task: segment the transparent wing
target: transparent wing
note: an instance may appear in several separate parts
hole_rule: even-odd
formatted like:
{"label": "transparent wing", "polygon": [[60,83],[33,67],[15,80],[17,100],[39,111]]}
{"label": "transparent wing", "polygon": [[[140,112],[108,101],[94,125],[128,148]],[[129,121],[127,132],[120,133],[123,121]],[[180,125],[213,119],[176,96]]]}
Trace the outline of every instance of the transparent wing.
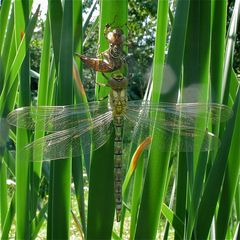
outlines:
{"label": "transparent wing", "polygon": [[155,122],[148,118],[147,112],[143,112],[139,115],[133,114],[129,110],[125,115],[126,120],[125,127],[130,129],[133,124],[135,124],[135,129],[133,133],[133,139],[138,139],[138,137],[145,138],[150,135],[149,130],[151,126],[155,125],[155,130],[159,132],[161,137],[160,138],[158,150],[161,151],[169,151],[169,147],[172,143],[171,151],[192,152],[196,146],[200,151],[207,151],[215,149],[220,145],[220,142],[217,136],[216,136],[210,132],[198,129],[191,125],[183,125],[178,123],[178,125],[174,124],[165,125],[160,122]]}
{"label": "transparent wing", "polygon": [[162,119],[158,119],[159,123],[163,126],[170,126],[175,127],[179,126],[180,121],[182,126],[187,127],[194,127],[196,119],[205,119],[207,115],[207,117],[212,120],[213,124],[219,121],[223,122],[228,120],[232,115],[232,110],[228,107],[224,105],[215,103],[182,103],[178,104],[172,103],[166,103],[152,104],[148,101],[128,101],[128,113],[132,115],[132,117],[139,115],[142,112],[152,113],[160,112],[165,113],[162,115]]}
{"label": "transparent wing", "polygon": [[187,128],[183,129],[179,132],[179,129],[175,129],[175,131],[168,131],[157,128],[156,130],[160,132],[161,136],[161,141],[159,145],[159,150],[162,151],[166,151],[166,149],[169,149],[169,144],[172,144],[171,151],[188,152],[193,152],[196,148],[200,150],[201,151],[210,151],[216,149],[220,146],[220,142],[219,138],[212,133],[207,131],[196,129]]}
{"label": "transparent wing", "polygon": [[100,115],[110,110],[108,106],[106,101],[96,102],[90,102],[87,107],[84,103],[75,105],[57,106],[34,106],[19,108],[11,112],[8,116],[8,120],[9,124],[22,128],[33,129],[37,126],[39,130],[48,131],[46,132],[60,131],[66,129],[72,128],[79,125],[89,121],[90,116],[95,117]]}
{"label": "transparent wing", "polygon": [[50,134],[42,138],[38,139],[25,147],[25,150],[29,152],[31,157],[30,161],[36,161],[33,156],[35,151],[37,153],[42,152],[42,161],[47,161],[65,158],[69,156],[70,151],[72,152],[72,156],[77,156],[81,155],[81,147],[85,149],[90,149],[91,145],[93,148],[93,150],[101,147],[109,138],[112,130],[111,126],[112,118],[111,112],[107,112],[99,116],[88,122],[85,122],[82,124],[69,129]]}

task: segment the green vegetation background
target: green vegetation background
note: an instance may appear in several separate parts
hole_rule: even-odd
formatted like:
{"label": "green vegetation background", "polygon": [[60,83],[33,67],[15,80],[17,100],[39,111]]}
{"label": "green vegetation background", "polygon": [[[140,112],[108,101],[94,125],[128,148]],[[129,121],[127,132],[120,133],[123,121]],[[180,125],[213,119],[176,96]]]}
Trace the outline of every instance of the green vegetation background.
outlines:
{"label": "green vegetation background", "polygon": [[[52,218],[49,217],[48,227],[52,235],[48,236],[49,240],[53,236],[70,237],[66,229],[69,223],[67,218],[64,217],[70,214],[65,212],[68,209],[70,204],[68,198],[70,191],[70,183],[69,178],[67,179],[66,190],[66,195],[62,196],[57,194],[61,192],[58,188],[54,189],[54,179],[47,183],[46,183],[44,178],[40,188],[39,195],[44,198],[49,196],[45,191],[49,184],[51,192],[52,191],[56,193],[55,199],[61,199],[61,204],[57,205],[55,201],[51,201],[48,207],[44,199],[41,203],[39,215],[34,215],[30,225],[24,224],[27,222],[25,208],[21,209],[22,203],[26,201],[26,206],[28,204],[27,199],[21,198],[21,194],[28,191],[28,188],[32,183],[28,186],[26,183],[28,173],[23,163],[21,161],[16,167],[18,182],[23,186],[22,190],[18,185],[16,194],[18,194],[16,206],[15,204],[15,193],[7,195],[12,197],[10,206],[6,200],[6,195],[4,195],[4,184],[1,185],[1,222],[5,221],[4,230],[2,237],[4,239],[8,230],[5,226],[11,226],[10,222],[14,217],[16,207],[18,212],[16,220],[17,232],[17,236],[24,236],[27,238],[35,238],[42,223],[45,219],[47,211],[47,206],[49,212],[52,213]],[[129,0],[128,30],[129,38],[128,59],[129,67],[128,71],[131,79],[129,90],[130,99],[141,99],[143,96],[152,70],[153,56],[155,45],[155,38],[157,22],[157,1],[150,1],[146,0],[138,1]],[[182,196],[180,190],[185,189],[187,180],[185,175],[186,171],[186,165],[184,162],[177,167],[170,161],[169,166],[169,173],[166,169],[160,169],[157,173],[161,174],[165,170],[165,179],[170,188],[168,189],[173,189],[172,174],[174,170],[178,171],[178,197],[176,209],[176,212],[171,211],[171,208],[164,204],[162,208],[162,213],[168,221],[165,226],[160,226],[161,228],[165,227],[163,232],[168,236],[169,222],[173,227],[176,233],[169,233],[172,238],[174,234],[175,239],[180,239],[185,234],[191,233],[191,225],[188,225],[189,229],[188,233],[184,232],[185,223],[183,221],[187,219],[186,212],[182,210],[181,204],[188,204],[183,192]],[[43,49],[50,49],[50,32],[48,23],[45,26],[42,20],[38,20],[36,30],[31,41],[30,50],[31,69],[35,70],[37,73],[41,72],[40,65],[48,64],[50,58],[48,54],[44,55],[42,52]],[[31,77],[31,91],[27,92],[23,87],[30,75],[26,59],[22,66],[21,72],[19,75],[20,82],[19,95],[17,95],[17,99],[19,99],[19,107],[23,105],[29,105],[24,100],[29,98],[28,94],[32,96],[39,103],[46,104],[50,103],[38,97],[37,99],[37,89],[41,87],[36,77]],[[97,51],[99,34],[97,24],[94,28],[94,23],[90,22],[85,32],[86,41],[84,45],[83,52],[88,55],[95,56]],[[151,225],[150,221],[144,223],[144,218],[149,216],[144,215],[144,209],[140,223],[132,221],[130,236],[134,236],[133,229],[137,229],[136,231],[139,237],[143,234],[146,236],[155,235],[155,226],[152,226],[152,229],[147,229],[149,225]],[[95,74],[88,70],[84,70],[83,76],[83,80],[89,100],[94,100],[94,95],[95,83],[94,85]],[[204,218],[209,212],[200,211],[199,220],[196,224],[195,234],[199,234],[196,236],[201,236],[202,232],[200,230],[204,229],[204,234],[207,234],[209,230],[207,223],[205,230],[203,222],[212,221],[212,218]],[[235,71],[239,77],[240,71],[240,31],[237,31],[236,43],[234,57],[233,66]],[[15,134],[10,132],[11,138],[15,140],[19,148],[24,146],[26,144],[27,133],[25,131],[18,131],[17,141],[15,138]],[[64,172],[68,178],[71,175],[69,170],[70,166],[67,160],[59,169],[64,170],[63,172],[59,171],[57,166],[53,163],[51,167],[56,168],[55,173],[51,172],[46,174],[56,174],[62,175]],[[78,218],[75,219],[75,223],[82,232],[86,233],[86,228],[85,223],[82,219],[85,219],[83,205],[78,205],[81,217],[81,224]],[[101,224],[105,224],[103,220],[100,224],[97,220],[95,224],[88,226],[88,231],[93,234],[97,234],[97,231],[104,231],[108,234],[112,232],[102,228]],[[165,47],[166,55],[169,48],[170,38],[170,34],[172,30],[171,17],[175,12],[176,5],[175,4],[171,12],[169,12],[170,20],[167,31],[167,43]],[[71,13],[71,9],[66,11],[67,12],[55,11],[56,22],[65,19],[65,21],[69,20],[66,12]],[[11,168],[9,166],[14,165],[13,163],[9,164],[7,169],[1,167],[1,178],[2,184],[7,176],[5,171],[7,170],[11,173],[15,172],[15,166]],[[228,1],[228,26],[234,5],[235,1]],[[66,73],[63,69],[64,62],[63,61],[59,63],[60,73],[55,74],[63,81],[63,77]],[[87,13],[92,5],[93,1],[85,1],[83,7],[83,12]],[[208,206],[209,196],[205,194],[201,207]],[[171,191],[169,190],[166,195],[167,195],[166,202],[171,201]],[[112,234],[112,238],[119,239],[116,228]],[[230,225],[236,227],[237,225],[234,216],[231,220]],[[37,208],[36,204],[31,205],[30,213],[35,213],[33,208]],[[48,42],[49,46],[43,47],[43,38]],[[157,212],[155,208],[159,208],[159,206],[155,205],[149,210]],[[68,57],[70,60],[69,51],[65,51],[64,57]],[[20,20],[24,14],[19,11],[17,13]],[[230,226],[227,230],[228,236],[232,236]],[[39,166],[34,165],[36,172],[40,172]],[[39,61],[42,56],[46,56],[46,61]],[[52,90],[53,86],[49,86],[48,90],[50,95]],[[208,163],[206,172],[211,168],[211,163]],[[15,54],[14,50],[11,50],[11,55],[12,59]],[[22,23],[17,23],[16,29],[20,28]],[[10,156],[4,156],[4,158],[13,161]],[[48,72],[44,72],[47,74],[45,81],[52,76],[48,76]],[[56,223],[62,224],[62,226],[54,227]],[[83,193],[76,192],[77,198]],[[17,44],[20,42],[20,35],[18,35]],[[211,186],[210,191],[214,190],[216,186]],[[20,1],[16,1],[19,5],[16,6],[21,8]],[[220,205],[225,199],[223,194],[223,200],[218,202]],[[79,202],[83,203],[84,199],[77,199]],[[59,40],[60,33],[58,31],[56,34]],[[217,223],[221,223],[221,219],[217,218]],[[229,165],[229,169],[234,169],[234,166]],[[239,205],[235,204],[236,211],[236,213]],[[79,182],[87,180],[83,178],[79,180]],[[3,207],[9,207],[7,212]],[[4,114],[9,112],[3,109]],[[69,73],[70,65],[68,65],[68,75]],[[62,97],[66,99],[71,95]],[[17,158],[20,158],[19,153],[17,153]],[[217,229],[219,234],[222,229]],[[171,52],[171,58],[175,55]],[[193,196],[189,193],[189,199]],[[107,221],[111,221],[111,218],[107,218]],[[58,46],[60,49],[65,45]],[[38,132],[39,136],[44,133]],[[236,197],[236,204],[238,202],[237,195]],[[44,76],[42,73],[41,77],[43,80]],[[146,204],[147,208],[152,206]],[[71,7],[71,4],[64,7]],[[107,224],[111,228],[111,223]],[[80,189],[82,192],[83,184]],[[188,185],[189,189],[193,186]],[[228,191],[227,187],[223,190]],[[53,77],[56,72],[53,71]],[[231,209],[227,214],[231,211],[235,211]],[[196,218],[195,214],[192,218]],[[70,1],[65,1],[69,4]],[[168,164],[164,165],[167,168]],[[34,196],[35,193],[30,193]],[[73,2],[76,4],[77,0]],[[31,76],[35,74],[32,72]],[[76,161],[75,164],[80,162]],[[32,232],[31,236],[28,235]],[[71,31],[67,33],[71,34]],[[201,162],[203,165],[205,162]],[[113,213],[109,211],[111,215]],[[121,231],[123,229],[121,225]],[[15,72],[17,75],[17,70]]]}

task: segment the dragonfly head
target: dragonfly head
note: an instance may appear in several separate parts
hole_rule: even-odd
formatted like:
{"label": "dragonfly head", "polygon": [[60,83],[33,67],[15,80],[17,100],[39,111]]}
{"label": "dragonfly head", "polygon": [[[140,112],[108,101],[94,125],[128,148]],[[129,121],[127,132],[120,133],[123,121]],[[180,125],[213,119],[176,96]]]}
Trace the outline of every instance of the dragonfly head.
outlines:
{"label": "dragonfly head", "polygon": [[124,76],[122,73],[115,73],[117,74],[112,74],[112,76],[111,76],[115,81],[119,82],[123,81],[125,77]]}

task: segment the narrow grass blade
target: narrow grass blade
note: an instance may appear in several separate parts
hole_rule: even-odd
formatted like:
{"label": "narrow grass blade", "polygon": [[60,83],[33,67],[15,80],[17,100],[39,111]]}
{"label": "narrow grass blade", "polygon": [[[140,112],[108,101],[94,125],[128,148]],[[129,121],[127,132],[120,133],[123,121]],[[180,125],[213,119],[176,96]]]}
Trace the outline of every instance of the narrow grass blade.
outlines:
{"label": "narrow grass blade", "polygon": [[82,157],[74,157],[72,160],[72,172],[73,180],[75,188],[75,193],[79,211],[82,230],[85,236],[86,236],[86,215],[85,211],[84,184],[83,174],[84,174],[83,168],[83,164]]}
{"label": "narrow grass blade", "polygon": [[232,68],[231,72],[231,76],[230,80],[231,78],[230,82],[231,80],[230,86],[228,104],[230,106],[232,106],[234,102],[234,100],[236,96],[237,91],[236,91],[238,88],[238,83],[239,85],[238,81],[237,74],[235,73],[233,68]]}
{"label": "narrow grass blade", "polygon": [[7,211],[8,207],[8,195],[7,180],[8,176],[7,171],[7,166],[4,160],[7,158],[7,154],[5,154],[6,150],[5,150],[8,137],[8,124],[5,119],[0,119],[0,187],[0,215],[1,231],[2,229],[6,220]]}
{"label": "narrow grass blade", "polygon": [[106,239],[110,239],[112,234],[112,230],[114,215],[114,201],[113,190],[114,186],[113,169],[113,153],[113,143],[114,139],[111,137],[108,142],[100,149],[93,152],[92,157],[90,172],[89,189],[88,208],[87,233],[87,239],[94,239],[99,238]]}
{"label": "narrow grass blade", "polygon": [[38,89],[38,100],[37,98],[38,103],[36,103],[40,106],[48,104],[47,103],[48,91],[49,72],[50,66],[50,58],[51,56],[50,51],[51,53],[50,44],[51,43],[50,28],[49,17],[47,16],[44,29],[44,35],[42,51],[41,59],[40,64],[40,75]]}
{"label": "narrow grass blade", "polygon": [[[145,160],[143,155],[141,155],[139,160],[138,161],[137,167],[134,176],[134,181],[132,190],[131,209],[131,213],[130,232],[130,239],[134,239],[136,228],[136,226],[138,222],[138,217],[139,207],[141,199],[143,187],[144,179],[144,175],[145,165],[144,160]],[[126,201],[125,199],[124,197],[124,201]]]}
{"label": "narrow grass blade", "polygon": [[0,24],[1,28],[0,35],[0,54],[2,53],[4,38],[5,38],[6,28],[8,20],[10,8],[11,6],[11,1],[4,1],[2,4],[0,12]]}
{"label": "narrow grass blade", "polygon": [[[237,112],[239,107],[240,101],[240,92],[238,89],[238,94],[235,101],[233,108],[234,113],[232,118],[228,121],[227,126],[222,138],[223,139],[222,144],[218,151],[216,158],[210,171],[207,179],[206,186],[204,190],[203,195],[199,207],[198,212],[199,212],[197,221],[196,226],[196,237],[202,239],[207,238],[216,207],[221,188],[226,167],[232,139],[234,128],[236,122]],[[211,190],[214,189],[214,191]]]}
{"label": "narrow grass blade", "polygon": [[[221,197],[219,204],[219,209],[216,222],[216,238],[218,239],[226,237],[226,233],[229,227],[229,223],[231,215],[233,212],[231,209],[233,208],[234,198],[236,191],[237,186],[239,182],[240,160],[240,149],[238,145],[240,141],[240,124],[235,124],[231,145],[231,147],[228,159],[228,165],[226,171],[222,190]],[[236,123],[239,123],[240,119],[240,108],[237,110]]]}
{"label": "narrow grass blade", "polygon": [[224,62],[225,46],[226,27],[227,15],[227,1],[212,1],[213,3],[212,10],[213,14],[212,25],[212,29],[211,52],[211,78],[212,86],[211,84],[212,92],[212,98],[213,102],[221,102],[222,83]]}
{"label": "narrow grass blade", "polygon": [[[49,200],[50,202],[50,208],[48,212],[49,219],[48,238],[59,239],[69,239],[70,215],[71,173],[71,159],[62,159],[51,163],[51,184]],[[72,73],[73,65],[72,61],[73,47],[73,41],[72,2],[73,1],[67,0],[64,2],[63,13],[63,17],[62,21],[55,23],[58,24],[54,30],[52,25],[52,31],[60,31],[61,34],[60,49],[58,49],[59,43],[56,43],[56,36],[53,36],[53,43],[55,46],[55,56],[56,66],[59,66],[57,101],[57,105],[65,105],[72,104],[73,100],[73,88]],[[51,8],[50,15],[51,21],[53,21],[53,12],[58,10]],[[50,1],[54,4],[61,4],[61,1]],[[59,64],[57,61],[59,55]],[[62,19],[54,19],[58,21]],[[60,11],[62,9],[56,8]],[[69,158],[71,153],[69,151]],[[57,50],[60,50],[59,54]]]}
{"label": "narrow grass blade", "polygon": [[[162,85],[163,77],[163,73],[165,57],[165,47],[167,32],[168,7],[168,1],[158,1],[157,22],[157,28],[155,45],[155,49],[153,65],[153,84],[152,101],[156,104],[159,100],[160,94],[160,90]],[[150,185],[145,182],[144,185],[144,190],[142,200],[140,207],[140,215],[138,219],[133,218],[131,225],[131,238],[148,238],[155,237],[156,232],[156,228],[155,219],[155,215],[152,211],[148,211],[148,210],[152,204],[155,204],[154,200],[154,196],[149,196],[147,197],[149,190],[146,190]],[[151,148],[152,150],[156,145],[156,141],[153,140]],[[155,208],[155,213],[159,216],[160,213]]]}
{"label": "narrow grass blade", "polygon": [[[99,17],[97,17],[92,25],[90,30],[89,31],[90,33],[96,31],[97,26],[98,28],[99,22]],[[83,41],[82,46],[84,47],[89,39],[91,39],[91,34],[90,34],[86,36]]]}
{"label": "narrow grass blade", "polygon": [[[222,184],[227,162],[229,150],[230,150],[232,134],[233,134],[234,124],[236,116],[236,110],[235,108],[234,117],[229,122],[227,126],[226,130],[222,137],[223,141],[222,145],[218,152],[215,160],[211,169],[206,183],[206,187],[204,191],[202,199],[199,208],[199,212],[202,214],[198,214],[198,221],[196,225],[197,233],[197,237],[203,238],[207,236],[209,231],[213,216],[216,206]],[[231,76],[231,61],[233,49],[233,44],[234,40],[230,39],[227,45],[224,66],[223,79],[221,83],[222,85],[222,91],[220,96],[222,101],[227,102],[228,97],[229,93],[229,88]],[[234,19],[230,25],[230,35],[234,34],[234,28],[236,32],[236,20],[237,16],[235,11],[233,19]],[[235,107],[238,105],[239,97],[238,95],[235,99]],[[214,195],[211,191],[210,188],[214,189]]]}
{"label": "narrow grass blade", "polygon": [[54,63],[54,56],[52,56],[51,62],[50,64],[49,75],[48,92],[47,105],[52,105],[54,102],[55,93],[54,88],[56,84],[56,69]]}
{"label": "narrow grass blade", "polygon": [[[85,161],[85,165],[87,172],[88,173],[89,173],[89,169],[90,161],[88,162],[83,154],[82,156],[72,158],[72,170],[73,180],[75,188],[75,193],[79,211],[81,224],[82,226],[82,230],[84,234],[85,237],[86,235],[86,219],[85,208],[84,187],[84,181],[83,177],[84,173],[83,168],[83,158]],[[73,76],[75,83],[75,89],[76,103],[79,103],[84,102],[87,110],[88,106],[86,95],[81,81],[79,71],[78,73],[77,65],[74,60],[73,65]],[[91,118],[90,114],[86,113],[86,118],[90,119]],[[89,151],[88,153],[84,153],[86,154],[90,154]],[[89,138],[91,137],[89,133]]]}
{"label": "narrow grass blade", "polygon": [[[186,39],[186,46],[184,60],[183,84],[182,91],[183,97],[182,101],[187,102],[197,102],[201,101],[206,102],[209,98],[209,91],[210,81],[209,77],[210,65],[211,33],[211,5],[210,1],[191,1],[190,6],[188,20],[188,29]],[[188,163],[188,182],[186,185],[188,188],[188,206],[186,201],[185,206],[181,208],[187,208],[188,213],[182,221],[186,221],[185,238],[187,239],[192,237],[192,233],[200,200],[200,198],[204,185],[204,180],[208,158],[208,154],[204,153],[199,154],[197,149],[192,153],[186,154],[185,159]],[[196,121],[196,127],[204,130],[206,127],[206,122],[202,121]]]}
{"label": "narrow grass blade", "polygon": [[[5,116],[12,110],[14,103],[15,102],[10,100],[15,99],[14,91],[15,93],[17,84],[16,79],[16,78],[26,54],[27,49],[29,46],[30,40],[33,33],[34,28],[35,28],[39,11],[39,8],[38,8],[32,18],[29,22],[29,24],[25,34],[24,35],[19,46],[16,54],[14,60],[9,69],[10,70],[5,73],[5,78],[6,78],[4,87],[0,97],[0,114],[1,116]],[[20,32],[18,32],[18,33],[20,37]],[[5,104],[8,103],[10,104]]]}
{"label": "narrow grass blade", "polygon": [[44,220],[46,220],[46,215],[48,207],[48,204],[45,204],[40,210],[38,214],[39,215],[36,215],[32,223],[32,229],[34,229],[34,231],[32,231],[31,239],[32,237],[32,239],[36,239],[38,235],[39,231],[40,231],[43,224]]}
{"label": "narrow grass blade", "polygon": [[4,224],[2,228],[2,232],[1,239],[9,239],[9,234],[15,215],[15,209],[16,205],[15,202],[15,194],[14,194],[11,200],[10,205],[7,211],[7,213]]}
{"label": "narrow grass blade", "polygon": [[[186,216],[187,195],[189,185],[187,184],[187,180],[188,172],[190,171],[187,165],[186,156],[186,154],[184,153],[180,153],[179,156],[178,160],[177,173],[177,181],[176,196],[176,200],[175,213],[179,219],[183,222],[185,222]],[[175,229],[175,239],[180,239],[184,236],[180,235],[184,232],[184,225],[183,227],[182,225],[183,229]],[[179,230],[182,233],[180,234],[179,235]]]}
{"label": "narrow grass blade", "polygon": [[238,183],[235,196],[235,201],[236,213],[236,217],[239,222],[240,218],[240,184]]}
{"label": "narrow grass blade", "polygon": [[178,216],[174,214],[174,212],[165,204],[163,204],[162,207],[162,212],[163,214],[171,225],[173,226],[178,236],[177,237],[181,239],[183,239],[184,233],[184,224]]}
{"label": "narrow grass blade", "polygon": [[135,170],[137,166],[140,159],[140,157],[142,153],[148,146],[151,142],[152,138],[151,137],[147,137],[138,147],[133,155],[130,165],[123,184],[123,196],[129,184],[131,177],[132,177]]}
{"label": "narrow grass blade", "polygon": [[86,17],[84,22],[83,25],[83,35],[85,34],[86,28],[88,25],[93,14],[95,9],[98,2],[99,1],[95,0],[92,4],[92,5],[88,13],[87,17]]}
{"label": "narrow grass blade", "polygon": [[[28,138],[29,136],[27,130],[23,129],[17,129],[16,136],[16,223],[16,238],[22,239],[26,238],[30,238],[31,232],[29,221],[31,214],[30,200],[29,189],[29,168],[28,161],[25,161],[30,158],[27,153],[22,150],[29,140]],[[22,64],[18,66],[20,68],[19,75],[19,94],[18,105],[19,107],[26,106],[30,104],[30,84],[29,73],[30,69],[29,62],[29,52],[25,47],[24,51],[27,51],[23,54],[24,58]],[[28,19],[30,9],[30,5],[24,5],[22,1],[17,1],[14,3],[15,13],[15,34],[17,47],[21,44],[23,35],[19,33],[26,31],[24,30],[29,20]]]}
{"label": "narrow grass blade", "polygon": [[240,224],[238,223],[234,236],[233,240],[236,240],[240,238]]}
{"label": "narrow grass blade", "polygon": [[82,2],[80,1],[74,1],[73,4],[73,22],[74,44],[73,51],[76,52],[82,52],[82,40],[83,36],[82,23]]}
{"label": "narrow grass blade", "polygon": [[[52,61],[51,68],[51,75],[50,80],[53,80],[55,77],[55,73],[58,74],[59,63],[60,49],[60,43],[59,39],[61,39],[62,27],[63,12],[62,5],[60,0],[55,1],[51,0],[49,0],[48,3],[49,18],[50,24],[50,29],[52,36],[52,42],[54,55],[53,59],[54,61],[54,65]],[[50,169],[49,194],[48,211],[47,233],[47,238],[50,239],[53,237],[54,233],[53,226],[54,228],[54,221],[53,217],[54,213],[54,195],[53,190],[54,192],[54,167],[52,163],[51,162]],[[48,104],[53,104],[56,102],[52,100],[54,99],[48,97]],[[54,91],[53,89],[51,96],[54,96]],[[52,83],[52,89],[54,85]],[[58,201],[58,199],[55,200],[56,201]]]}
{"label": "narrow grass blade", "polygon": [[[40,66],[40,75],[38,83],[38,92],[37,105],[41,106],[46,105],[47,105],[48,95],[49,76],[50,62],[50,55],[51,51],[50,46],[50,31],[49,20],[48,15],[45,24],[44,32],[44,36]],[[37,208],[38,198],[39,187],[41,176],[41,170],[42,166],[41,161],[42,153],[40,152],[36,152],[35,150],[34,155],[34,159],[38,159],[38,162],[34,162],[33,165],[33,173],[31,177],[32,189],[33,187],[34,191],[32,191],[32,196],[31,196],[33,208],[33,217],[35,217],[36,212]],[[44,131],[40,130],[43,126],[39,125],[41,124],[36,124],[35,129],[34,140],[44,136]]]}
{"label": "narrow grass blade", "polygon": [[53,48],[55,64],[57,72],[58,72],[59,59],[60,47],[61,32],[62,27],[63,11],[61,0],[48,0],[48,4],[50,20],[50,24],[52,36]]}
{"label": "narrow grass blade", "polygon": [[153,63],[153,73],[152,102],[157,103],[159,100],[160,95],[160,91],[162,84],[165,59],[165,50],[167,33],[168,13],[168,8],[169,6],[167,1],[158,1],[157,22],[156,36],[155,45],[155,49]]}
{"label": "narrow grass blade", "polygon": [[7,200],[8,195],[7,194],[7,169],[5,163],[4,164],[3,160],[1,156],[0,163],[0,187],[1,185],[0,192],[0,209],[1,223],[1,227],[3,228],[6,217],[8,207]]}
{"label": "narrow grass blade", "polygon": [[227,39],[225,54],[224,69],[222,83],[223,87],[222,88],[221,99],[222,97],[222,102],[226,102],[227,103],[229,92],[228,88],[230,83],[229,80],[231,73],[232,67],[233,55],[236,37],[237,30],[239,19],[240,5],[240,1],[238,0],[239,1],[235,1],[233,12],[229,26],[228,34]]}
{"label": "narrow grass blade", "polygon": [[[130,234],[130,239],[133,239],[137,222],[137,218],[138,210],[139,205],[142,191],[142,184],[144,180],[144,176],[145,162],[144,163],[145,158],[143,154],[143,152],[150,144],[152,140],[152,138],[151,137],[147,137],[142,143],[140,143],[133,155],[131,160],[130,165],[125,177],[122,188],[123,190],[123,201],[126,203],[129,197],[130,198],[128,189],[129,187],[129,183],[134,173],[134,184],[132,190],[131,212]],[[121,226],[121,230],[120,235],[122,235],[123,231],[123,226],[124,222],[122,220]]]}
{"label": "narrow grass blade", "polygon": [[[11,27],[13,27],[13,14],[10,14],[10,11],[11,1],[5,1],[2,6],[1,8],[0,15],[0,25],[1,29],[0,34],[0,95],[3,88],[5,71],[7,60],[8,58],[6,53],[9,53],[9,44],[12,42],[10,41],[6,42],[5,39],[9,40],[9,37],[12,37],[13,33]],[[10,30],[6,35],[6,29]],[[8,51],[6,51],[6,47],[7,49]],[[9,18],[9,22],[8,20]]]}
{"label": "narrow grass blade", "polygon": [[118,236],[116,232],[113,231],[112,235],[112,239],[115,240],[121,240],[122,238]]}
{"label": "narrow grass blade", "polygon": [[[4,158],[5,163],[8,169],[8,174],[9,172],[10,176],[14,176],[15,178],[15,160],[13,155],[9,151],[5,151],[5,155],[6,155]],[[10,130],[9,132],[11,132]],[[11,139],[13,139],[12,137]]]}
{"label": "narrow grass blade", "polygon": [[[174,181],[171,189],[171,195],[169,203],[169,206],[168,206],[171,210],[173,207],[175,195],[176,185],[176,181],[174,177]],[[171,234],[169,230],[170,230],[170,222],[168,221],[166,221],[163,234],[163,238],[161,239],[166,240],[167,240],[169,235]]]}
{"label": "narrow grass blade", "polygon": [[[7,28],[7,32],[5,37],[4,46],[2,53],[2,70],[0,70],[4,73],[4,77],[6,81],[6,73],[9,72],[10,67],[14,59],[16,54],[15,37],[14,30],[15,26],[14,21],[14,8],[12,7],[11,13],[9,19],[8,25]],[[4,78],[2,83],[1,81],[1,84],[4,84]],[[2,89],[4,85],[2,85],[1,87],[1,91]],[[9,50],[10,48],[10,52]]]}
{"label": "narrow grass blade", "polygon": [[77,217],[71,209],[72,216],[76,226],[77,227],[81,237],[81,239],[84,239],[84,235],[82,227]]}
{"label": "narrow grass blade", "polygon": [[192,185],[189,191],[190,191],[189,201],[188,208],[188,213],[187,225],[185,234],[186,238],[188,238],[192,236],[194,225],[197,215],[197,211],[200,203],[201,197],[204,187],[204,182],[205,174],[207,169],[208,159],[207,153],[201,152],[197,164],[196,169],[194,174],[193,166],[191,167],[192,175],[188,174],[191,176],[192,180],[190,180]]}
{"label": "narrow grass blade", "polygon": [[[72,158],[72,172],[75,189],[75,193],[78,205],[79,213],[82,226],[82,229],[84,233],[84,236],[86,236],[86,218],[85,207],[84,186],[84,181],[83,177],[84,173],[83,168],[84,162],[87,173],[87,174],[89,178],[90,168],[90,153],[88,149],[87,151],[81,148],[81,150],[83,154],[81,156]],[[86,109],[88,109],[88,103],[85,91],[81,80],[79,71],[78,70],[77,65],[75,61],[73,61],[73,76],[75,84],[74,83],[75,89],[74,87],[75,93],[76,103],[84,103]],[[89,120],[90,121],[91,121],[91,117],[90,112],[86,111],[84,118]],[[90,140],[91,138],[90,131],[88,136]]]}

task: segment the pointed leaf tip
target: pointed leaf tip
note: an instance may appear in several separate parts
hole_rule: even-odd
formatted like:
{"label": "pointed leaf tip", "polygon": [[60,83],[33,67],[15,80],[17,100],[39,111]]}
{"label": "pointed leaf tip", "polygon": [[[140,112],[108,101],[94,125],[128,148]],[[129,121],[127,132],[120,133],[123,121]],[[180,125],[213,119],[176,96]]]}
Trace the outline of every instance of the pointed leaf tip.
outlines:
{"label": "pointed leaf tip", "polygon": [[148,137],[141,143],[140,144],[136,150],[132,158],[131,162],[131,166],[130,167],[132,173],[134,171],[136,167],[140,156],[144,149],[146,149],[146,147],[148,147],[152,140],[152,137],[150,136]]}

